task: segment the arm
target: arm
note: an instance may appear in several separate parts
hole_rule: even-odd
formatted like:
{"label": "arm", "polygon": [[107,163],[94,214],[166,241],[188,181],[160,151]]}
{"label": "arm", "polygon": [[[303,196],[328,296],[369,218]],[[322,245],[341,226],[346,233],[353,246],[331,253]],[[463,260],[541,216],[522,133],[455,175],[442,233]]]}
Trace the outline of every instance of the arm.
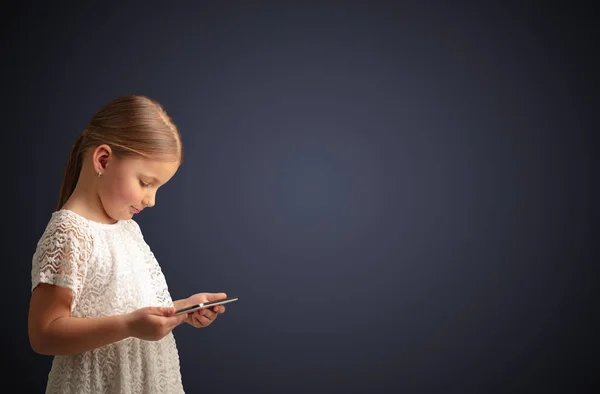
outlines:
{"label": "arm", "polygon": [[30,343],[35,352],[47,355],[66,355],[84,352],[110,344],[132,336],[127,315],[121,315],[93,318],[78,318],[70,316],[71,290],[67,288],[40,283],[33,291],[30,304],[28,328]]}
{"label": "arm", "polygon": [[91,350],[131,337],[147,340],[160,340],[184,320],[185,316],[173,316],[174,309],[165,307],[145,307],[126,314],[93,318],[76,318],[71,316],[71,304],[74,291],[80,290],[84,276],[85,269],[93,250],[93,238],[86,228],[68,218],[51,224],[41,238],[32,260],[32,283],[34,287],[31,296],[28,321],[28,331],[31,347],[35,352],[48,355],[66,355],[79,353]]}
{"label": "arm", "polygon": [[176,309],[168,307],[145,307],[126,314],[94,318],[78,318],[70,316],[70,306],[72,294],[70,289],[58,286],[41,283],[33,290],[30,306],[29,319],[29,333],[30,343],[34,351],[41,354],[52,355],[66,355],[79,353],[92,350],[131,337],[152,341],[160,340],[186,319],[186,315],[173,315]]}

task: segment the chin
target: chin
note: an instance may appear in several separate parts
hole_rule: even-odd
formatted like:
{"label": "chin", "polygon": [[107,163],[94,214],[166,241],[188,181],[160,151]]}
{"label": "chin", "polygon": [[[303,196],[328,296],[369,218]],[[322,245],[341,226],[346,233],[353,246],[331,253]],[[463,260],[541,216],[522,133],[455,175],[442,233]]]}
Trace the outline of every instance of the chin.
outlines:
{"label": "chin", "polygon": [[123,220],[127,220],[131,219],[133,215],[131,213],[121,212],[116,213],[114,212],[107,212],[107,214],[111,219],[116,221]]}
{"label": "chin", "polygon": [[129,211],[128,211],[121,216],[123,216],[121,220],[128,220],[134,217],[136,215],[133,212]]}

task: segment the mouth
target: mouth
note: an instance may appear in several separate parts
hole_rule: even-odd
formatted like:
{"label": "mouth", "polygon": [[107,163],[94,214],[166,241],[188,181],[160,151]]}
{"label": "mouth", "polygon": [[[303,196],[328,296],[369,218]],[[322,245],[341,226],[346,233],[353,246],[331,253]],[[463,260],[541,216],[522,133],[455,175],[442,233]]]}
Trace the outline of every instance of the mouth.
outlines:
{"label": "mouth", "polygon": [[133,211],[135,215],[136,214],[142,211],[132,206],[131,207]]}

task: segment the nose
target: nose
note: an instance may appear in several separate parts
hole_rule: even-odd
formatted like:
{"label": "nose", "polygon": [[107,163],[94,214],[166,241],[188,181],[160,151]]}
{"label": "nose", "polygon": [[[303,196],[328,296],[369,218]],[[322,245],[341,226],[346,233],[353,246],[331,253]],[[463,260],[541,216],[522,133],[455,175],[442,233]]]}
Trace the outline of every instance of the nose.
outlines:
{"label": "nose", "polygon": [[147,207],[153,207],[155,204],[155,197],[153,196],[147,196],[142,202],[143,205]]}

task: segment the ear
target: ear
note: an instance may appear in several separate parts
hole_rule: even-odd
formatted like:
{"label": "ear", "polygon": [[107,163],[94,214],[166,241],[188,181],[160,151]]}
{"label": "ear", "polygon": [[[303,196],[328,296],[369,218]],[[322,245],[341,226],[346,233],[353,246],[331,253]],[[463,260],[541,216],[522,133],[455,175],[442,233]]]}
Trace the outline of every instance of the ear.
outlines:
{"label": "ear", "polygon": [[93,152],[92,157],[92,161],[95,173],[103,173],[112,157],[112,151],[109,145],[103,144],[96,147]]}

